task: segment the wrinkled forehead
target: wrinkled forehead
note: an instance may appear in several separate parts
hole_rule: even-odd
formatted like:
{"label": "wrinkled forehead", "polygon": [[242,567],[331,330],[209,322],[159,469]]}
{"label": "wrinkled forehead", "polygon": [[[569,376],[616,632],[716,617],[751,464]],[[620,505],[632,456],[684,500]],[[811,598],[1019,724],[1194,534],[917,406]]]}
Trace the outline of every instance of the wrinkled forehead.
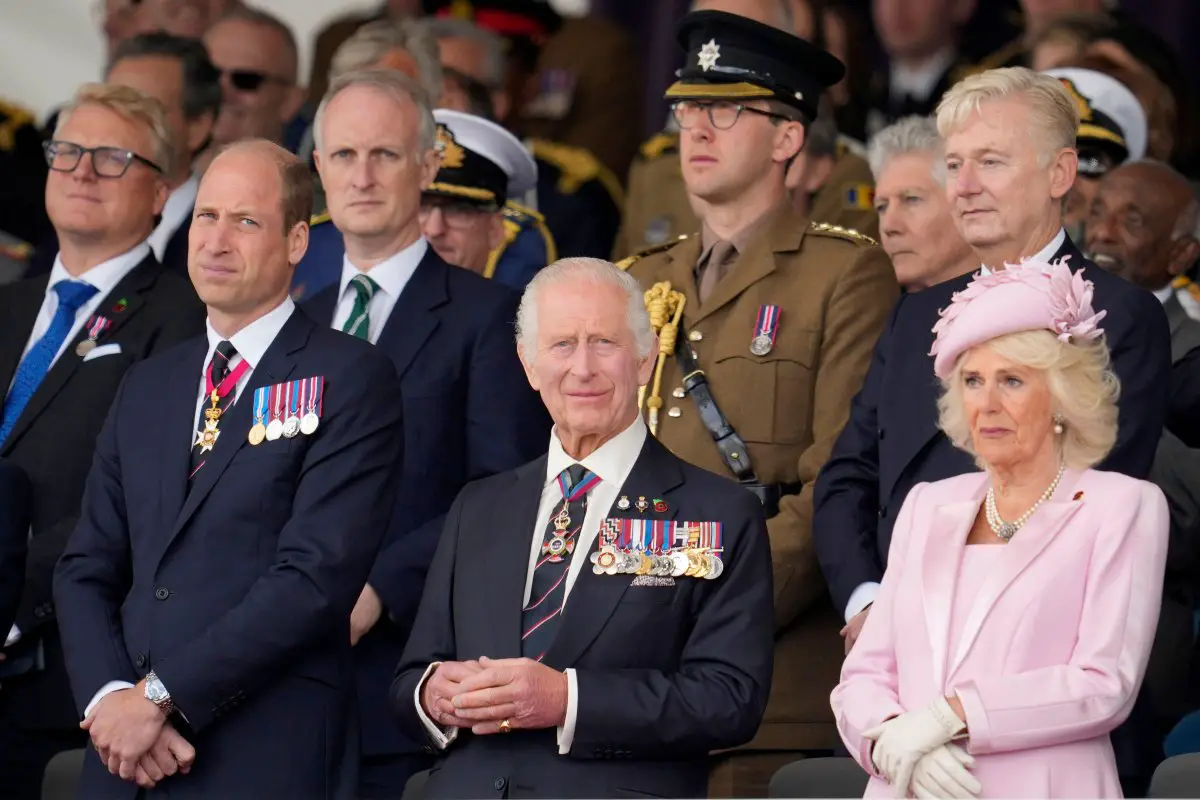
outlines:
{"label": "wrinkled forehead", "polygon": [[601,282],[583,279],[574,279],[550,284],[539,288],[537,299],[539,323],[539,333],[554,331],[560,334],[571,332],[578,334],[605,334],[623,338],[628,336],[627,301],[625,294],[619,287]]}

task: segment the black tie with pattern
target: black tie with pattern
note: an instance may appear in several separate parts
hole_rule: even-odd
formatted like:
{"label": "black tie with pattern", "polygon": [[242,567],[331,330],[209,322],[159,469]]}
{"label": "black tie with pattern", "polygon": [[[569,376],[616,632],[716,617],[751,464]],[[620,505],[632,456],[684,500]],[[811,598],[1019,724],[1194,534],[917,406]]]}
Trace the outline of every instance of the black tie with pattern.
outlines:
{"label": "black tie with pattern", "polygon": [[[216,348],[209,367],[211,374],[211,384],[218,388],[231,371],[231,363],[238,353],[230,341],[221,341]],[[194,437],[190,460],[189,479],[195,475],[204,464],[211,447],[206,450],[201,444],[198,437],[205,431],[206,418],[205,411],[212,407],[210,397],[206,396],[202,402],[195,429],[197,438]],[[224,396],[220,396],[217,406],[223,412],[233,401],[235,391],[230,390]]]}

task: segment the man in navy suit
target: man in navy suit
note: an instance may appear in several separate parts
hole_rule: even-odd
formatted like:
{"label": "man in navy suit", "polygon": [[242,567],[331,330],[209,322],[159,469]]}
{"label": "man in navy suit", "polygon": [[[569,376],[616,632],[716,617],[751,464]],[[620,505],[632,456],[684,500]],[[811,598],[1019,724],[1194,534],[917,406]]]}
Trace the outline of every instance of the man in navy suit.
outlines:
{"label": "man in navy suit", "polygon": [[424,738],[445,754],[426,785],[429,797],[706,797],[710,752],[743,744],[754,736],[765,710],[772,674],[774,627],[772,573],[765,519],[758,498],[734,482],[681,461],[649,435],[638,409],[638,389],[651,379],[656,345],[637,281],[606,261],[577,258],[554,263],[536,275],[524,293],[518,320],[518,349],[530,383],[540,394],[555,423],[547,453],[529,465],[468,485],[455,501],[438,547],[413,630],[391,690],[391,705],[409,735]]}
{"label": "man in navy suit", "polygon": [[316,115],[315,153],[333,221],[346,239],[340,282],[318,294],[303,307],[318,321],[372,343],[392,360],[402,385],[396,397],[406,419],[404,463],[396,506],[384,533],[383,545],[351,620],[362,724],[363,756],[360,797],[399,797],[409,776],[429,765],[418,741],[404,737],[382,704],[415,615],[423,582],[448,508],[466,482],[511,469],[534,458],[542,450],[550,422],[524,378],[511,342],[518,295],[506,287],[444,262],[420,234],[420,196],[438,170],[433,117],[417,86],[399,71],[373,69],[347,73],[334,80]]}
{"label": "man in navy suit", "polygon": [[20,468],[6,459],[0,458],[0,628],[6,628],[12,624],[20,601],[30,524],[31,486],[28,478]]}
{"label": "man in navy suit", "polygon": [[[946,188],[957,226],[981,259],[982,269],[997,270],[1026,258],[1047,261],[1065,258],[1095,285],[1095,307],[1106,312],[1104,325],[1115,372],[1121,383],[1118,443],[1102,467],[1143,479],[1149,474],[1166,415],[1170,372],[1170,337],[1167,319],[1157,298],[1087,261],[1062,228],[1062,200],[1075,180],[1078,157],[1073,143],[1080,119],[1075,104],[1057,79],[1020,68],[987,71],[958,83],[944,98],[938,112],[938,127],[945,141]],[[820,563],[837,607],[844,610],[847,625],[843,632],[848,651],[860,631],[882,579],[894,522],[909,490],[917,483],[938,480],[977,469],[968,455],[956,449],[936,426],[939,389],[928,357],[939,312],[972,278],[967,274],[901,298],[888,320],[849,420],[815,486],[814,537]],[[1124,760],[1123,776],[1144,770],[1133,756]],[[1120,729],[1114,737],[1121,764]]]}
{"label": "man in navy suit", "polygon": [[208,309],[207,334],[130,369],[99,438],[82,517],[56,570],[54,588],[73,693],[97,754],[85,761],[81,795],[91,798],[133,798],[140,787],[175,798],[254,797],[353,798],[358,762],[349,618],[378,548],[394,496],[403,442],[400,388],[390,362],[371,346],[320,326],[295,309],[288,295],[292,271],[305,250],[312,202],[311,180],[306,165],[271,142],[252,140],[229,147],[210,166],[200,185],[190,240],[189,273]]}

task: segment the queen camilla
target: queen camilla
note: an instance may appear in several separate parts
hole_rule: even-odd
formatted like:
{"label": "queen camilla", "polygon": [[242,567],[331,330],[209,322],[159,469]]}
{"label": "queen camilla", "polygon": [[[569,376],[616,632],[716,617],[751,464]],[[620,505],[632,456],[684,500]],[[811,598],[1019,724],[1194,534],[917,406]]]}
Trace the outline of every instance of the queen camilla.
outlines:
{"label": "queen camilla", "polygon": [[973,455],[982,471],[913,487],[900,512],[880,593],[831,697],[839,731],[851,754],[871,776],[867,797],[1120,797],[1121,792],[1109,733],[1128,717],[1143,678],[1159,612],[1168,536],[1167,504],[1157,486],[1095,468],[1116,442],[1118,382],[1111,372],[1099,314],[1091,306],[1092,285],[1065,263],[1026,263],[976,277],[943,312],[935,330],[934,371],[945,389],[939,404],[940,426],[954,444]]}

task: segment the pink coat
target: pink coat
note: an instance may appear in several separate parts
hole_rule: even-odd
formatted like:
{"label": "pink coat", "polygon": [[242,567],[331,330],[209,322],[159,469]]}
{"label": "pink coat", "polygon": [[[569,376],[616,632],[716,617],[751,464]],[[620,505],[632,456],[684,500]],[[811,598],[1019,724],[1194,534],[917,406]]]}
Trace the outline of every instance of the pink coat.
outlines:
{"label": "pink coat", "polygon": [[839,731],[852,756],[873,776],[865,796],[895,796],[870,759],[871,744],[861,733],[898,714],[925,706],[937,696],[959,696],[966,713],[970,737],[964,745],[977,759],[973,772],[982,784],[983,797],[1121,797],[1115,762],[1108,734],[1128,717],[1144,675],[1159,613],[1168,539],[1168,513],[1165,499],[1157,486],[1112,472],[1067,470],[1056,492],[1004,548],[998,567],[984,581],[965,621],[957,652],[947,652],[958,564],[988,485],[984,473],[973,473],[912,488],[895,526],[886,573],[861,635],[845,662],[831,699]]}

